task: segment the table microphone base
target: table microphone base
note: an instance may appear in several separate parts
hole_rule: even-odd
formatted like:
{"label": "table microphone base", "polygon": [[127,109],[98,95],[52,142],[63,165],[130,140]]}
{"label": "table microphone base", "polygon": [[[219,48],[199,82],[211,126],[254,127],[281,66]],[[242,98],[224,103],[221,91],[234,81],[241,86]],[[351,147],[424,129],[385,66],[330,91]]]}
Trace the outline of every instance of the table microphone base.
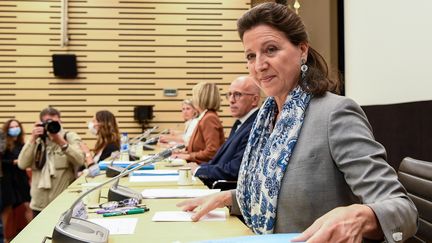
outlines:
{"label": "table microphone base", "polygon": [[52,237],[52,243],[107,243],[109,235],[109,230],[101,226],[86,220],[71,217],[70,224],[66,224],[62,219],[56,225],[53,232]]}
{"label": "table microphone base", "polygon": [[124,168],[117,166],[108,165],[106,169],[106,176],[109,177],[114,177],[118,175],[125,170],[124,169]]}
{"label": "table microphone base", "polygon": [[140,204],[141,202],[142,197],[141,193],[129,188],[124,186],[118,185],[117,188],[110,187],[108,194],[108,201],[120,201],[129,198],[135,198],[139,199]]}

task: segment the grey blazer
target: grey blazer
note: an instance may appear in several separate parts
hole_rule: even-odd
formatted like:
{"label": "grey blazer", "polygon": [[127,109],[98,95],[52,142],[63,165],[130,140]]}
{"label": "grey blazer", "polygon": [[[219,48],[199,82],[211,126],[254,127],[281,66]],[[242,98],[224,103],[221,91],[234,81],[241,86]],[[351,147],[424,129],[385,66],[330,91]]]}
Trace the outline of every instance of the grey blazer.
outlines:
{"label": "grey blazer", "polygon": [[[416,231],[418,214],[413,202],[408,198],[406,191],[398,180],[396,172],[386,161],[386,153],[384,147],[375,141],[365,114],[355,102],[348,98],[328,93],[321,97],[313,98],[310,103],[305,114],[305,120],[297,143],[283,179],[278,200],[276,221],[274,233],[291,232],[302,232],[318,218],[334,208],[358,203],[370,206],[375,213],[383,230],[387,242],[400,242],[414,235]],[[240,213],[237,200],[233,200],[232,213]]]}

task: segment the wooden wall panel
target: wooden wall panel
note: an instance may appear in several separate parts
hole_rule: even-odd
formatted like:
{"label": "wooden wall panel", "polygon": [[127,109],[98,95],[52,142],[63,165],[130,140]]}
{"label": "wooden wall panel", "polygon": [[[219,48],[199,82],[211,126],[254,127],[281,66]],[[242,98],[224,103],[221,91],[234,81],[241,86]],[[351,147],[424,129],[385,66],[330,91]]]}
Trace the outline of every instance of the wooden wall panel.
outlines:
{"label": "wooden wall panel", "polygon": [[[62,113],[62,121],[65,128],[78,132],[92,146],[95,138],[87,132],[87,123],[97,110],[108,109],[116,115],[121,130],[133,135],[141,132],[141,127],[133,118],[133,108],[137,105],[153,105],[155,118],[149,125],[159,125],[161,129],[168,128],[181,129],[183,125],[180,113],[180,104],[183,99],[191,97],[191,89],[199,81],[217,82],[222,94],[226,92],[230,82],[238,76],[247,74],[243,49],[236,31],[236,19],[251,6],[249,0],[230,1],[226,0],[165,0],[153,1],[137,0],[131,1],[115,0],[69,0],[69,46],[60,48],[60,18],[61,2],[57,0],[0,0],[0,121],[15,117],[23,122],[28,134],[41,109],[48,106],[57,107]],[[51,54],[68,53],[77,55],[79,76],[75,79],[59,79],[53,76]],[[222,107],[219,113],[227,134],[233,121],[228,110],[228,104],[222,96]],[[178,97],[164,97],[163,88],[174,88],[178,90]]]}

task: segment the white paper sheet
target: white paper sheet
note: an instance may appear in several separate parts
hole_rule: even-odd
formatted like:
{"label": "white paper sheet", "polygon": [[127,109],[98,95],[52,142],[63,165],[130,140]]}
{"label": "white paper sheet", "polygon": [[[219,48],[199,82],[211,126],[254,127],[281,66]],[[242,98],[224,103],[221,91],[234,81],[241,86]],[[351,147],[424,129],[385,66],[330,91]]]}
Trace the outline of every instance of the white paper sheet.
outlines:
{"label": "white paper sheet", "polygon": [[178,180],[178,175],[176,176],[130,176],[129,181],[132,182],[177,182]]}
{"label": "white paper sheet", "polygon": [[104,227],[108,229],[110,233],[110,235],[123,234],[134,234],[135,228],[138,221],[138,218],[112,218],[108,219],[104,218],[93,218],[88,220]]}
{"label": "white paper sheet", "polygon": [[[194,213],[194,212],[172,211],[163,211],[161,212],[156,212],[152,219],[152,221],[161,222],[185,222],[192,221],[191,217]],[[226,219],[226,215],[225,211],[211,211],[205,216],[200,219],[200,221],[225,221]]]}
{"label": "white paper sheet", "polygon": [[161,175],[170,175],[174,174],[179,175],[178,170],[149,170],[145,171],[143,170],[141,171],[134,171],[132,175],[143,176],[150,175],[148,176]]}
{"label": "white paper sheet", "polygon": [[220,189],[145,189],[141,193],[144,198],[191,198],[209,195],[220,191]]}
{"label": "white paper sheet", "polygon": [[[137,171],[133,172],[129,179],[130,182],[177,182],[178,180],[178,170],[148,170],[144,171]],[[193,181],[197,180],[193,176]]]}

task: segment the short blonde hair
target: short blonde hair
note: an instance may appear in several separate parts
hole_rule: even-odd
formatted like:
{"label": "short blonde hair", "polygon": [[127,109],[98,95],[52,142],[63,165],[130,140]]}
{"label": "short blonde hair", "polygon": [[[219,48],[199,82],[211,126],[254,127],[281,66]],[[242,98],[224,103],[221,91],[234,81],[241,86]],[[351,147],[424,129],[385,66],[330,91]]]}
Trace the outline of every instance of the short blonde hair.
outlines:
{"label": "short blonde hair", "polygon": [[195,107],[199,107],[199,108],[204,110],[206,109],[215,111],[219,110],[220,106],[220,94],[217,85],[214,83],[201,82],[194,86],[192,90],[192,101]]}

